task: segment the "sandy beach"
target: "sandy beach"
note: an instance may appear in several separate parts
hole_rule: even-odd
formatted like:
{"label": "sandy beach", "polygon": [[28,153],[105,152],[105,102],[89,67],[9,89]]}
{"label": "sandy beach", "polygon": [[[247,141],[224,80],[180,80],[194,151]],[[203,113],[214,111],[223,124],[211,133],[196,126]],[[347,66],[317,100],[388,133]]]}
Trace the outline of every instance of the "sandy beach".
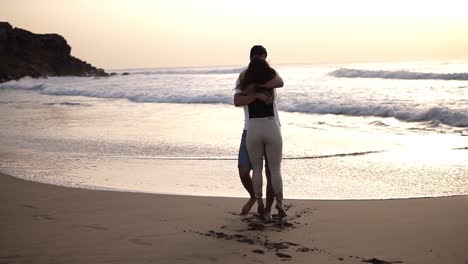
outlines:
{"label": "sandy beach", "polygon": [[[468,264],[468,33],[467,1],[294,1],[89,1],[16,1],[1,1],[0,18],[0,264],[136,264],[275,263]],[[270,184],[280,204],[281,217],[273,205],[271,217],[255,204],[249,213],[240,214],[250,195],[266,194]]]}
{"label": "sandy beach", "polygon": [[2,203],[0,217],[0,263],[279,263],[285,261],[302,263],[468,263],[468,196],[414,199],[354,201],[286,200],[288,216],[282,228],[276,224],[264,224],[252,213],[242,217],[237,213],[245,200],[237,198],[222,198],[100,191],[62,187],[26,181],[0,173],[0,198]]}

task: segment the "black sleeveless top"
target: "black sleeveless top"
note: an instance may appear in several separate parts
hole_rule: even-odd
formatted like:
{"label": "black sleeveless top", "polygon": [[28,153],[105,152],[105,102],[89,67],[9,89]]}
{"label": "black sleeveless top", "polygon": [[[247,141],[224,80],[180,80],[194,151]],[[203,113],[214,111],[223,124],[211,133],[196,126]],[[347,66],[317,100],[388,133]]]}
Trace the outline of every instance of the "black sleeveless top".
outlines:
{"label": "black sleeveless top", "polygon": [[[256,99],[256,100],[249,104],[248,105],[249,115],[249,119],[256,118],[262,118],[267,117],[274,116],[274,112],[273,103],[269,104],[266,103],[260,100]],[[260,88],[256,88],[256,92],[263,92],[270,95],[273,95],[273,89]]]}

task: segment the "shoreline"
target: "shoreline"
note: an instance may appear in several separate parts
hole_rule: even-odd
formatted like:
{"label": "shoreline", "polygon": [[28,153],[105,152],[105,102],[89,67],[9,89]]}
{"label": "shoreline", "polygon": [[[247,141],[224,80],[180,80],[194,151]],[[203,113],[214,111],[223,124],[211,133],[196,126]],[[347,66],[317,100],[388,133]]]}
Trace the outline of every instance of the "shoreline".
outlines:
{"label": "shoreline", "polygon": [[264,224],[252,213],[241,217],[238,212],[246,199],[240,198],[186,196],[107,191],[71,188],[27,181],[0,172],[0,199],[2,203],[0,219],[0,260],[6,263],[102,263],[106,262],[125,263],[219,263],[281,263],[288,260],[298,263],[364,263],[466,263],[468,259],[468,195],[455,197],[357,201],[291,200],[286,201],[288,217],[283,228],[272,224]]}
{"label": "shoreline", "polygon": [[[4,175],[20,180],[35,183],[43,184],[65,188],[78,189],[94,191],[107,191],[111,192],[132,193],[150,194],[157,195],[177,196],[188,197],[215,198],[238,199],[247,199],[249,196],[217,196],[189,194],[172,193],[168,192],[155,192],[143,191],[128,189],[123,189],[108,187],[97,186],[87,185],[82,187],[80,186],[70,186],[32,180],[23,178],[0,171],[0,176]],[[355,199],[351,198],[335,199],[306,198],[298,198],[284,199],[290,201],[304,201],[327,202],[352,201],[356,202],[363,201],[388,201],[409,200],[432,199],[446,198],[457,197],[467,197],[468,199],[468,194],[454,194],[452,195],[431,196],[409,197],[385,198],[377,199],[379,198],[369,198]]]}

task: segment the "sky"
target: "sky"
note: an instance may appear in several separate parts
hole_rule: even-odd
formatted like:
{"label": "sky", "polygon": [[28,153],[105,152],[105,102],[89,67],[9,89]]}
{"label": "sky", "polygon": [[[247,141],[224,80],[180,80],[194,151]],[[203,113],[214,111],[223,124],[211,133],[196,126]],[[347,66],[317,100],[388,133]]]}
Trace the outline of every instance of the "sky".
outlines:
{"label": "sky", "polygon": [[382,1],[374,0],[329,0],[325,1],[289,0],[226,1],[204,0],[191,1],[185,0],[67,0],[0,0],[0,21],[6,21],[14,26],[38,33],[57,33],[65,37],[72,48],[72,55],[105,69],[232,65],[247,64],[250,47],[256,44],[264,45],[268,51],[268,60],[273,64],[306,63],[346,63],[350,62],[426,60],[449,61],[468,60],[468,1],[450,0],[441,1],[403,0]]}

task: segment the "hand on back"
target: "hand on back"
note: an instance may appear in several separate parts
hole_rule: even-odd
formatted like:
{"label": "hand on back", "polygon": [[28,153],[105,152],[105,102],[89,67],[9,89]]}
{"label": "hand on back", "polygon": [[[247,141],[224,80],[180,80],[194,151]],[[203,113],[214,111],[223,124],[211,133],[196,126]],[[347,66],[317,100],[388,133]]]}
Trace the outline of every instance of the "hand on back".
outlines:
{"label": "hand on back", "polygon": [[260,100],[268,104],[272,104],[273,102],[273,96],[269,94],[265,93],[257,93],[255,94],[256,98],[256,99]]}

